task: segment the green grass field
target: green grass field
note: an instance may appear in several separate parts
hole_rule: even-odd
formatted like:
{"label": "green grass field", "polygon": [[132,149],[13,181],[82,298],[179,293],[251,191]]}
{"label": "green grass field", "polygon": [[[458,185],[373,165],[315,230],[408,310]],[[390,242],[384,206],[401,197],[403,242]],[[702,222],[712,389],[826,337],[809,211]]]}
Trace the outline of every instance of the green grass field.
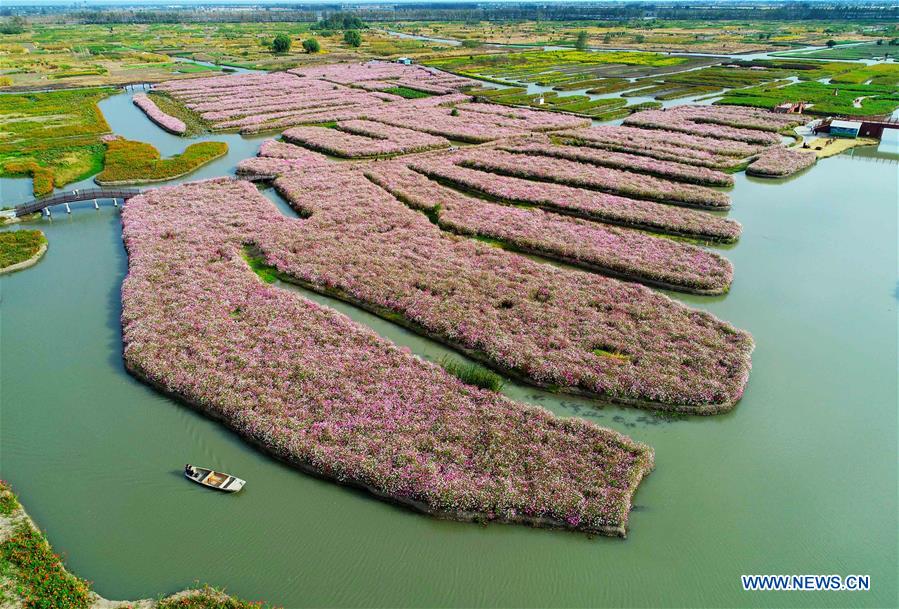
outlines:
{"label": "green grass field", "polygon": [[881,44],[871,43],[850,46],[838,45],[834,47],[810,52],[793,52],[777,53],[778,56],[788,57],[842,60],[877,59],[886,56],[896,58],[899,54],[899,44],[892,44],[890,40],[883,40]]}
{"label": "green grass field", "polygon": [[[889,114],[899,106],[899,91],[894,87],[871,85],[850,85],[828,84],[812,81],[792,84],[784,86],[767,85],[731,91],[724,95],[718,103],[770,108],[786,101],[806,101],[814,104],[806,111],[814,114],[825,115],[877,116]],[[853,101],[862,98],[858,108]]]}
{"label": "green grass field", "polygon": [[645,69],[647,74],[658,68],[670,68],[689,63],[690,59],[655,53],[618,52],[590,53],[592,52],[568,51],[532,51],[498,54],[488,54],[430,60],[426,64],[465,76],[484,77],[497,81],[533,82],[541,85],[575,89],[578,82],[594,81],[606,75],[606,71],[622,68],[633,70]]}
{"label": "green grass field", "polygon": [[88,177],[102,168],[104,148],[99,136],[111,131],[96,103],[115,92],[112,88],[97,88],[36,93],[0,95],[0,176],[33,175],[35,179],[34,194],[44,194],[59,186]]}

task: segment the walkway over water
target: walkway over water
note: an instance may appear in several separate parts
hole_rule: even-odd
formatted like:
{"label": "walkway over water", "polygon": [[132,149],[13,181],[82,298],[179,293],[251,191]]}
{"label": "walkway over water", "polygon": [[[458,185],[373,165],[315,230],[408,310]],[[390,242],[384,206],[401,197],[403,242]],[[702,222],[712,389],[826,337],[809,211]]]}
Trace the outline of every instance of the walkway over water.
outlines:
{"label": "walkway over water", "polygon": [[105,199],[113,199],[114,205],[118,206],[118,199],[126,200],[141,193],[140,189],[83,189],[54,194],[53,196],[38,198],[26,203],[14,207],[15,216],[19,217],[47,209],[48,216],[50,207],[65,204],[67,213],[70,213],[69,203],[73,202],[93,200],[95,207],[98,207],[98,200]]}

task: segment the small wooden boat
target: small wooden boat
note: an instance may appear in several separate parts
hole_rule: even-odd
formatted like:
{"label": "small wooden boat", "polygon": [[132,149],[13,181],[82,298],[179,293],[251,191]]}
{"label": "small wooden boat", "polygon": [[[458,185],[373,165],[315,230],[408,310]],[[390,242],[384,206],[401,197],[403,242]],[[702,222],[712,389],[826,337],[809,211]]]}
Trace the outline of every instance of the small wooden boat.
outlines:
{"label": "small wooden boat", "polygon": [[226,492],[236,492],[241,490],[246,483],[245,481],[229,474],[215,471],[210,469],[197,467],[187,464],[184,469],[184,473],[187,478],[201,485],[218,490]]}

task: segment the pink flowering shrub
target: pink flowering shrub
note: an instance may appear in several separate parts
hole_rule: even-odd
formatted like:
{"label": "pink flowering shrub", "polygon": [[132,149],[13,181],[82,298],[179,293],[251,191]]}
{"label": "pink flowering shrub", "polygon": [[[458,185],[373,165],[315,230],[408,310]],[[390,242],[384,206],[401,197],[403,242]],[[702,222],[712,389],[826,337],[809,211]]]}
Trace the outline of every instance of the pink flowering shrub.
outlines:
{"label": "pink flowering shrub", "polygon": [[346,132],[378,139],[390,140],[399,144],[411,151],[415,151],[449,147],[450,142],[442,137],[430,135],[410,128],[405,128],[388,125],[374,121],[364,120],[346,120],[338,123],[336,128]]}
{"label": "pink flowering shrub", "polygon": [[780,143],[780,138],[776,133],[749,128],[738,128],[694,120],[689,113],[674,108],[666,110],[649,110],[635,113],[624,119],[624,125],[650,129],[658,129],[678,132],[705,137],[739,141],[753,144],[772,145]]}
{"label": "pink flowering shrub", "polygon": [[[183,81],[169,81],[156,86],[196,112],[215,129],[237,129],[244,133],[255,133],[309,123],[361,118],[378,111],[393,102],[407,107],[436,107],[440,102],[431,102],[426,106],[411,105],[401,98],[374,89],[395,86],[408,86],[436,94],[451,103],[458,101],[456,93],[461,87],[471,85],[470,80],[419,66],[406,66],[381,62],[369,64],[339,64],[263,74],[243,74],[197,79],[190,83]],[[384,87],[376,86],[381,81]]]}
{"label": "pink flowering shrub", "polygon": [[133,103],[137,106],[155,123],[167,131],[177,135],[182,135],[186,132],[187,128],[184,122],[161,111],[152,99],[143,93],[137,93],[132,98]]}
{"label": "pink flowering shrub", "polygon": [[[536,132],[575,128],[589,124],[588,120],[568,115],[545,112],[533,112],[520,118],[482,112],[467,111],[467,107],[472,104],[456,104],[454,116],[453,108],[434,106],[417,105],[414,110],[409,108],[410,104],[404,103],[381,108],[379,113],[366,115],[368,119],[400,127],[406,127],[464,142],[479,143]],[[415,116],[414,121],[410,121],[410,116]],[[413,102],[420,102],[425,100],[413,100]],[[476,104],[481,107],[487,104]]]}
{"label": "pink flowering shrub", "polygon": [[602,222],[713,241],[733,242],[737,240],[741,231],[740,224],[732,220],[693,210],[551,183],[535,182],[520,178],[489,173],[455,165],[445,160],[435,159],[417,159],[409,164],[416,171],[459,188],[506,202],[533,205],[551,211],[573,215]]}
{"label": "pink flowering shrub", "polygon": [[646,156],[663,160],[671,160],[701,166],[726,169],[739,164],[740,159],[751,156],[765,149],[766,146],[728,140],[722,140],[669,131],[645,129],[623,126],[598,126],[587,129],[563,132],[555,135],[569,139],[580,145]]}
{"label": "pink flowering shrub", "polygon": [[321,80],[302,79],[292,74],[282,72],[265,74],[244,74],[198,79],[188,85],[185,81],[168,81],[157,86],[196,112],[215,129],[239,129],[252,132],[309,122],[329,120],[333,117],[356,117],[361,112],[387,104],[382,96]]}
{"label": "pink flowering shrub", "polygon": [[643,286],[584,272],[559,269],[468,239],[447,235],[420,213],[411,210],[350,166],[327,172],[292,172],[279,177],[273,184],[305,218],[296,232],[259,234],[254,240],[274,266],[305,286],[357,304],[457,348],[494,367],[543,386],[551,386],[627,404],[704,413],[730,409],[741,396],[750,368],[751,337],[706,313],[689,309]]}
{"label": "pink flowering shrub", "polygon": [[284,132],[283,136],[286,140],[297,143],[312,149],[347,158],[357,158],[405,154],[450,146],[450,142],[445,139],[417,131],[364,120],[350,120],[338,123],[336,129],[317,127],[295,127]]}
{"label": "pink flowering shrub", "polygon": [[531,142],[514,144],[500,145],[499,148],[509,152],[568,159],[622,170],[651,175],[665,179],[712,186],[733,186],[734,182],[733,177],[720,171],[703,167],[698,167],[675,162],[651,159],[638,155],[609,151],[599,151],[594,149],[571,146],[555,146],[546,142]]}
{"label": "pink flowering shrub", "polygon": [[730,199],[725,193],[700,186],[676,183],[649,176],[557,158],[528,156],[495,150],[478,149],[461,153],[454,157],[454,163],[467,167],[494,173],[591,189],[631,197],[671,203],[706,209],[730,209]]}
{"label": "pink flowering shrub", "polygon": [[242,160],[236,166],[236,175],[248,180],[256,181],[273,179],[282,174],[295,170],[301,170],[310,168],[310,165],[306,161],[298,159],[290,159],[271,157],[254,157]]}
{"label": "pink flowering shrub", "polygon": [[477,81],[447,73],[429,67],[418,65],[406,65],[382,61],[371,61],[366,63],[344,64],[332,64],[295,68],[288,71],[292,74],[309,79],[319,79],[342,84],[364,86],[369,83],[374,84],[391,83],[386,86],[409,86],[413,85],[417,88],[424,86],[436,93],[440,91],[457,91],[463,87],[475,85]]}
{"label": "pink flowering shrub", "polygon": [[732,266],[725,258],[697,247],[627,229],[616,228],[533,209],[505,206],[465,196],[438,184],[398,163],[377,163],[365,171],[366,176],[399,199],[413,207],[433,212],[440,227],[462,234],[485,237],[498,240],[519,250],[563,261],[614,276],[634,280],[651,285],[696,293],[719,294],[727,290],[733,276]]}
{"label": "pink flowering shrub", "polygon": [[258,157],[243,160],[238,163],[236,173],[248,179],[255,180],[261,180],[272,179],[283,173],[294,170],[309,169],[326,165],[331,162],[325,156],[298,146],[273,140],[266,140],[261,144]]}
{"label": "pink flowering shrub", "polygon": [[674,109],[677,114],[697,123],[708,123],[740,128],[754,129],[775,132],[783,129],[797,126],[806,122],[806,118],[800,115],[778,113],[759,108],[736,106],[710,105],[696,105],[692,106],[680,106]]}
{"label": "pink flowering shrub", "polygon": [[131,373],[217,419],[257,446],[305,471],[441,517],[515,522],[624,536],[634,491],[654,464],[651,448],[579,418],[559,419],[546,410],[513,402],[499,394],[465,385],[438,366],[419,359],[331,309],[260,281],[240,256],[245,243],[262,241],[271,259],[294,256],[287,247],[310,248],[317,237],[305,234],[309,221],[285,218],[249,183],[222,179],[153,190],[131,200],[123,212],[123,237],[129,256],[129,272],[122,286],[124,359]]}
{"label": "pink flowering shrub", "polygon": [[265,140],[260,146],[258,154],[261,157],[266,157],[283,159],[300,160],[308,163],[319,164],[328,162],[326,157],[320,154],[299,146],[288,143],[275,140]]}
{"label": "pink flowering shrub", "polygon": [[784,177],[794,174],[815,164],[817,157],[815,151],[777,146],[770,149],[761,154],[746,170],[747,174],[762,177]]}

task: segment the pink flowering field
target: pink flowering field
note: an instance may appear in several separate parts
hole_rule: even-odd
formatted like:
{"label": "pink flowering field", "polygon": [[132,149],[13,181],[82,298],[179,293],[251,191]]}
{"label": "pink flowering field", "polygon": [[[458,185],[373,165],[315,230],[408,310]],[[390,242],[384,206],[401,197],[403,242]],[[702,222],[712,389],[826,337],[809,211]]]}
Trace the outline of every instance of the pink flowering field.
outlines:
{"label": "pink flowering field", "polygon": [[267,140],[262,143],[257,157],[242,160],[238,164],[236,173],[240,176],[255,180],[269,180],[287,172],[300,169],[311,169],[317,167],[323,167],[331,162],[326,156],[299,146],[273,140]]}
{"label": "pink flowering field", "polygon": [[440,158],[416,159],[410,161],[410,167],[423,174],[461,189],[504,202],[530,205],[553,211],[606,223],[713,241],[732,242],[738,239],[742,227],[736,221],[699,211],[557,184],[544,182],[535,182],[521,178],[495,174],[459,166]]}
{"label": "pink flowering field", "polygon": [[455,164],[483,171],[540,181],[545,181],[631,197],[683,205],[705,209],[718,209],[725,210],[730,208],[730,198],[725,193],[701,186],[673,182],[642,174],[591,165],[565,159],[512,153],[496,150],[479,149],[475,151],[459,153],[454,159]]}
{"label": "pink flowering field", "polygon": [[[473,81],[424,67],[370,62],[303,67],[279,73],[220,76],[162,83],[157,88],[195,112],[213,129],[279,133],[236,168],[243,179],[270,181],[301,217],[286,217],[247,180],[218,179],[153,190],[129,201],[122,218],[130,268],[122,292],[125,363],[136,376],[222,421],[249,441],[308,472],[439,517],[524,523],[624,536],[634,491],[653,466],[652,449],[580,419],[565,419],[464,383],[335,311],[257,278],[244,257],[258,257],[284,280],[355,305],[456,350],[500,373],[533,385],[628,406],[703,415],[730,411],[740,400],[748,382],[754,342],[746,331],[658,292],[663,289],[699,294],[725,294],[735,279],[733,265],[708,244],[736,242],[743,227],[719,213],[730,209],[731,173],[746,165],[759,176],[806,167],[815,157],[781,147],[779,132],[794,125],[797,119],[753,108],[692,106],[633,114],[623,126],[590,126],[589,120],[561,113],[475,102],[461,91]],[[399,85],[433,95],[411,100],[386,92]]]}
{"label": "pink flowering field", "polygon": [[817,159],[815,151],[777,146],[770,149],[762,154],[751,164],[747,167],[746,174],[762,177],[784,177],[794,174],[815,164]]}
{"label": "pink flowering field", "polygon": [[539,210],[500,205],[469,197],[444,187],[399,163],[379,163],[364,172],[367,177],[410,206],[436,213],[438,226],[458,233],[495,239],[524,252],[538,254],[589,269],[659,287],[704,294],[719,294],[727,290],[733,277],[733,267],[724,257],[701,248],[627,229],[617,228]]}
{"label": "pink flowering field", "polygon": [[[635,113],[624,119],[624,125],[652,129],[680,132],[690,135],[764,145],[774,145],[780,143],[780,137],[772,131],[760,129],[756,126],[750,127],[735,127],[718,124],[708,121],[709,114],[696,114],[689,105],[665,110],[649,110]],[[771,116],[783,116],[771,112]]]}
{"label": "pink flowering field", "polygon": [[642,156],[656,159],[722,170],[728,170],[740,164],[742,159],[759,153],[767,147],[762,145],[696,136],[670,131],[645,129],[623,126],[598,126],[585,129],[562,132],[554,135],[565,143]]}
{"label": "pink flowering field", "polygon": [[590,273],[553,267],[476,241],[449,235],[350,167],[334,172],[292,172],[279,177],[273,184],[304,217],[301,231],[260,236],[256,243],[267,255],[268,262],[307,287],[347,300],[463,351],[493,367],[537,384],[627,404],[699,413],[717,412],[731,408],[742,394],[750,368],[751,337],[708,314],[688,308],[646,287]]}
{"label": "pink flowering field", "polygon": [[500,149],[516,153],[547,156],[572,160],[638,173],[642,173],[670,180],[712,186],[733,186],[734,180],[732,176],[714,169],[694,166],[677,162],[654,159],[632,154],[574,146],[558,146],[545,142],[520,143],[499,146]]}
{"label": "pink flowering field", "polygon": [[302,222],[284,217],[250,183],[220,179],[154,190],[130,200],[123,213],[123,237],[129,256],[129,271],[122,287],[124,358],[131,373],[219,420],[255,445],[309,473],[364,489],[378,497],[444,518],[513,522],[624,536],[633,494],[654,463],[652,450],[622,435],[578,418],[560,419],[543,409],[514,402],[499,394],[463,384],[436,365],[421,360],[333,310],[259,280],[240,256],[246,242],[265,241],[271,257],[291,256],[279,246],[304,240]]}
{"label": "pink flowering field", "polygon": [[777,113],[765,109],[748,107],[737,109],[731,106],[717,105],[697,105],[695,106],[680,106],[672,110],[678,115],[697,123],[707,123],[739,128],[743,128],[774,132],[800,125],[807,121],[804,116],[793,114]]}
{"label": "pink flowering field", "polygon": [[337,123],[335,128],[313,127],[294,127],[284,132],[283,137],[289,142],[301,144],[311,149],[346,158],[358,158],[399,155],[451,146],[450,142],[444,138],[413,130],[365,120],[350,120]]}
{"label": "pink flowering field", "polygon": [[184,122],[163,112],[150,97],[143,93],[137,93],[132,98],[132,102],[137,106],[154,122],[165,130],[177,135],[182,135],[186,132],[187,128]]}

